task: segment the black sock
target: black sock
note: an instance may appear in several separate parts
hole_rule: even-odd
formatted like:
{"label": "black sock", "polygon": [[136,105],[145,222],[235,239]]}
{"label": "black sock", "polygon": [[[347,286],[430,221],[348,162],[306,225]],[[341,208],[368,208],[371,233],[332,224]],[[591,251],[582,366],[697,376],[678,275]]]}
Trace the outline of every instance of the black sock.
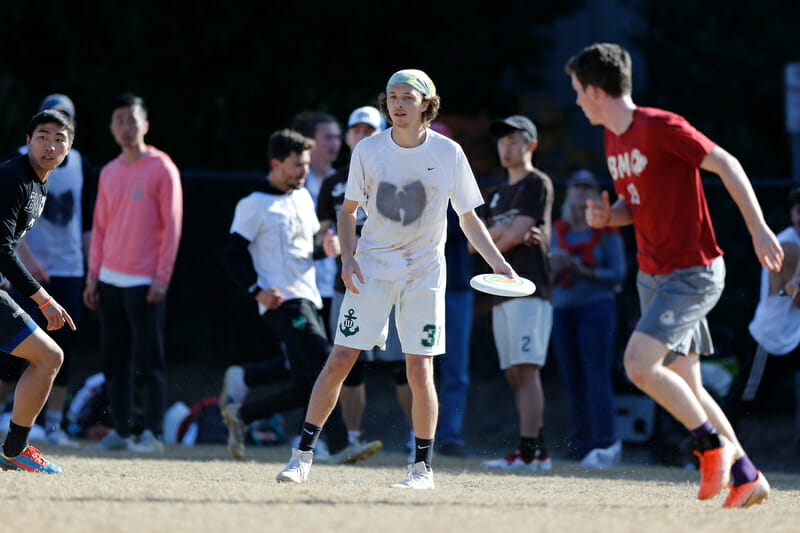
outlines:
{"label": "black sock", "polygon": [[13,457],[19,455],[28,446],[28,437],[32,427],[25,427],[17,425],[12,421],[10,424],[9,431],[5,441],[3,444],[3,452],[6,457]]}
{"label": "black sock", "polygon": [[414,464],[424,460],[426,467],[430,468],[432,459],[434,439],[427,439],[415,438],[415,457]]}
{"label": "black sock", "polygon": [[530,462],[535,456],[544,457],[548,455],[545,446],[541,430],[538,437],[520,437],[520,441],[519,446],[520,454],[524,460]]}
{"label": "black sock", "polygon": [[528,462],[532,460],[536,456],[537,442],[537,438],[524,437],[520,437],[519,446],[520,454],[524,460]]}
{"label": "black sock", "polygon": [[298,448],[301,451],[310,451],[314,449],[318,439],[322,430],[322,427],[316,426],[307,422],[304,422],[301,433],[301,439]]}

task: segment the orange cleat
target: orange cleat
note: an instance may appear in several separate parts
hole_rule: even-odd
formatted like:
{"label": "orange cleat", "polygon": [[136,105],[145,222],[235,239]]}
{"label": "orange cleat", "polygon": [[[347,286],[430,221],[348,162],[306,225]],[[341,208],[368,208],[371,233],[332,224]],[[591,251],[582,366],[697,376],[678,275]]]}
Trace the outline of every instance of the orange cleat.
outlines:
{"label": "orange cleat", "polygon": [[770,487],[766,479],[759,470],[756,480],[737,487],[732,485],[727,499],[722,508],[746,508],[756,504],[760,504],[769,497]]}
{"label": "orange cleat", "polygon": [[718,437],[723,445],[719,447],[707,450],[703,452],[695,451],[694,454],[699,458],[700,464],[701,483],[698,495],[698,499],[703,500],[708,499],[714,496],[724,487],[728,484],[730,477],[730,470],[734,460],[735,451],[730,443],[722,437]]}

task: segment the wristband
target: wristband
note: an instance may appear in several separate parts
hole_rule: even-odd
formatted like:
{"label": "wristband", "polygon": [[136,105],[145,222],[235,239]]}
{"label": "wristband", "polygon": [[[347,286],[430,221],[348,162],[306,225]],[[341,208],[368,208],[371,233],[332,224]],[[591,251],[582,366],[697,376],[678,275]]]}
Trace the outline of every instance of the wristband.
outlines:
{"label": "wristband", "polygon": [[46,307],[51,304],[53,300],[50,296],[47,300],[38,306],[40,310],[44,309]]}
{"label": "wristband", "polygon": [[247,290],[248,294],[253,297],[256,297],[262,289],[259,286],[257,282],[251,285]]}

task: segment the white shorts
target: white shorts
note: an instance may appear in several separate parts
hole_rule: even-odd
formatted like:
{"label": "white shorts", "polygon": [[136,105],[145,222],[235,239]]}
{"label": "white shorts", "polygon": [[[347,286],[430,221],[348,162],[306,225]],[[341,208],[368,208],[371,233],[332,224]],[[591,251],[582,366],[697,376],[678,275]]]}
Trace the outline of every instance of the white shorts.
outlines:
{"label": "white shorts", "polygon": [[355,294],[348,290],[342,303],[337,324],[334,343],[346,347],[369,350],[376,346],[384,350],[389,330],[389,319],[391,308],[395,306],[395,321],[403,353],[417,355],[438,355],[445,352],[445,270],[441,266],[414,280],[387,281],[365,278],[365,284],[355,281],[360,292]]}
{"label": "white shorts", "polygon": [[[398,336],[396,326],[395,313],[393,309],[390,315],[388,336],[385,342],[385,348],[376,348],[368,350],[364,350],[361,355],[362,361],[378,361],[389,362],[404,361],[405,357]],[[335,291],[332,300],[331,313],[329,319],[329,327],[332,332],[336,332],[338,327],[339,313],[346,293]]]}
{"label": "white shorts", "polygon": [[541,367],[545,364],[553,320],[553,310],[551,302],[534,297],[524,297],[511,299],[494,306],[492,310],[492,320],[494,337],[501,369],[505,370],[513,365],[524,364],[534,364]]}

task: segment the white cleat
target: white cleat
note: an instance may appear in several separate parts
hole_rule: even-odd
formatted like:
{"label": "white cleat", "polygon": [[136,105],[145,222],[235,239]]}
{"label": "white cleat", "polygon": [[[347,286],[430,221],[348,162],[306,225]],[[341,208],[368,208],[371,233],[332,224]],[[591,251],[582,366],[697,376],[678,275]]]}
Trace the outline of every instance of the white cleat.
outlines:
{"label": "white cleat", "polygon": [[288,482],[301,483],[307,480],[310,469],[313,459],[313,451],[303,451],[293,448],[291,459],[285,468],[278,474],[276,478],[278,482]]}
{"label": "white cleat", "polygon": [[140,437],[139,442],[130,446],[129,451],[139,453],[164,454],[164,444],[149,430],[145,430]]}
{"label": "white cleat", "polygon": [[108,434],[99,441],[88,448],[91,450],[129,450],[134,443],[132,436],[122,438],[116,431],[116,430],[111,429]]}
{"label": "white cleat", "polygon": [[549,454],[545,455],[541,454],[540,450],[537,450],[536,455],[529,460],[525,460],[522,456],[519,450],[515,451],[502,458],[483,462],[482,466],[489,470],[520,471],[518,470],[539,471],[548,471],[552,470],[552,462]]}
{"label": "white cleat", "polygon": [[237,403],[229,403],[221,408],[223,420],[228,429],[228,438],[227,445],[231,454],[234,459],[241,460],[245,458],[245,436],[246,426],[239,416],[239,412],[241,405]]}
{"label": "white cleat", "polygon": [[605,469],[620,465],[622,454],[622,440],[618,440],[607,448],[597,448],[590,451],[580,462],[580,466],[584,468],[595,469]]}
{"label": "white cleat", "polygon": [[403,482],[391,485],[392,488],[423,490],[430,490],[435,489],[433,475],[433,471],[426,466],[424,461],[421,461],[410,466],[406,478]]}
{"label": "white cleat", "polygon": [[46,433],[46,442],[51,445],[70,448],[79,448],[80,446],[78,442],[69,437],[65,431],[59,427],[53,431]]}

